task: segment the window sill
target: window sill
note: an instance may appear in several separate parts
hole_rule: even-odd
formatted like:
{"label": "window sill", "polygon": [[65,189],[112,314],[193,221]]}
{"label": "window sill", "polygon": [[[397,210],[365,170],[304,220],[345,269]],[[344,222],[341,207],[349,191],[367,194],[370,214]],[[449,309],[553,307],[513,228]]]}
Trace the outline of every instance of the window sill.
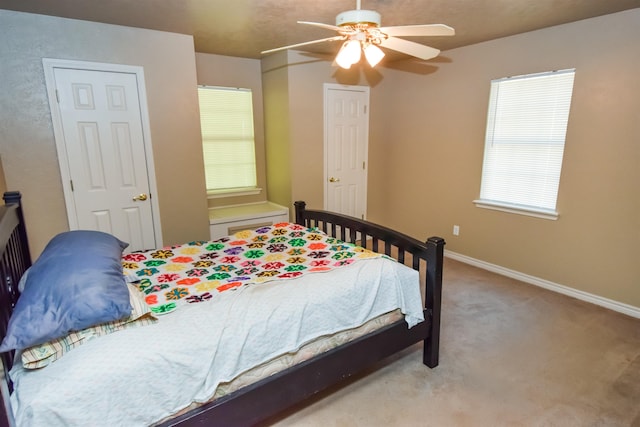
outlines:
{"label": "window sill", "polygon": [[233,189],[223,190],[207,191],[207,199],[213,199],[231,197],[246,196],[253,195],[257,195],[262,192],[262,188],[237,188]]}
{"label": "window sill", "polygon": [[482,208],[517,214],[529,216],[544,219],[553,220],[557,220],[559,215],[558,212],[544,209],[538,209],[531,207],[519,205],[486,200],[474,200],[473,202],[477,207]]}

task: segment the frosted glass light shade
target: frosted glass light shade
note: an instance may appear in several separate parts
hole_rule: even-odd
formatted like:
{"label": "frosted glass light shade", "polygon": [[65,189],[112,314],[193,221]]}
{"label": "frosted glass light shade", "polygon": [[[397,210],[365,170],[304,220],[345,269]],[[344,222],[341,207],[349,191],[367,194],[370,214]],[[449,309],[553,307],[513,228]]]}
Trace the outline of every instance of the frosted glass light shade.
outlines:
{"label": "frosted glass light shade", "polygon": [[383,51],[377,46],[372,44],[367,44],[363,49],[367,61],[372,68],[379,63],[385,55]]}
{"label": "frosted glass light shade", "polygon": [[361,56],[361,46],[359,40],[349,40],[344,43],[339,52],[336,58],[336,63],[341,67],[345,69],[349,69],[351,65],[355,64],[360,60]]}

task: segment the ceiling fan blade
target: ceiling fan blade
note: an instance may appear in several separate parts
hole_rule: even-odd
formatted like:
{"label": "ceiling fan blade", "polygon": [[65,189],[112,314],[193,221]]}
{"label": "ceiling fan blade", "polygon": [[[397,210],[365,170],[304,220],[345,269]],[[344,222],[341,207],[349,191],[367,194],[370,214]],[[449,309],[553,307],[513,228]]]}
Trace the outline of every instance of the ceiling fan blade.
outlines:
{"label": "ceiling fan blade", "polygon": [[297,21],[297,23],[302,24],[314,26],[323,28],[336,31],[339,31],[343,28],[334,25],[321,23],[306,21]]}
{"label": "ceiling fan blade", "polygon": [[278,51],[285,50],[298,47],[324,42],[331,41],[344,40],[346,37],[339,35],[341,36],[336,36],[312,41],[299,43],[282,47],[272,49],[263,51],[261,53],[262,55],[272,53]]}
{"label": "ceiling fan blade", "polygon": [[422,25],[413,25],[399,26],[383,27],[379,28],[380,31],[390,36],[451,36],[455,34],[455,30],[453,28],[443,24],[426,24]]}
{"label": "ceiling fan blade", "polygon": [[434,48],[410,41],[393,37],[389,37],[381,42],[379,46],[417,57],[424,60],[436,57],[440,52],[439,50]]}

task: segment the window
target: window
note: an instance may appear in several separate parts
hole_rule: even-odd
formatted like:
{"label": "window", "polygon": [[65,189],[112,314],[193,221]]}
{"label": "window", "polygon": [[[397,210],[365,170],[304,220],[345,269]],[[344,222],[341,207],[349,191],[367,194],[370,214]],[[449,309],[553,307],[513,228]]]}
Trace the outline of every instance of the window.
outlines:
{"label": "window", "polygon": [[509,211],[553,219],[557,219],[556,204],[575,69],[550,72],[492,80],[488,114],[480,199],[475,201],[477,206]]}
{"label": "window", "polygon": [[240,89],[204,86],[198,88],[207,193],[213,194],[244,193],[253,190],[257,191],[252,99],[252,93],[250,89]]}

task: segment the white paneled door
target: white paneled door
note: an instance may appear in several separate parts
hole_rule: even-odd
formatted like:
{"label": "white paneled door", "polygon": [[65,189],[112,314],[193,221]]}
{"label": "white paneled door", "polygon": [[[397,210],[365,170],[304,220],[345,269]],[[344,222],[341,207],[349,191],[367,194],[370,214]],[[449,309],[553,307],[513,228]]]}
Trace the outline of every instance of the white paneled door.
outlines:
{"label": "white paneled door", "polygon": [[68,214],[71,229],[84,229],[108,232],[129,243],[128,251],[148,249],[157,247],[151,191],[139,92],[139,82],[136,73],[52,67],[51,72],[55,87],[55,101],[52,105],[59,127],[56,137],[63,179],[68,178],[69,182],[65,184]]}
{"label": "white paneled door", "polygon": [[368,134],[369,116],[368,112],[369,96],[369,87],[346,86],[327,84],[325,90],[325,209],[331,211],[366,219]]}

